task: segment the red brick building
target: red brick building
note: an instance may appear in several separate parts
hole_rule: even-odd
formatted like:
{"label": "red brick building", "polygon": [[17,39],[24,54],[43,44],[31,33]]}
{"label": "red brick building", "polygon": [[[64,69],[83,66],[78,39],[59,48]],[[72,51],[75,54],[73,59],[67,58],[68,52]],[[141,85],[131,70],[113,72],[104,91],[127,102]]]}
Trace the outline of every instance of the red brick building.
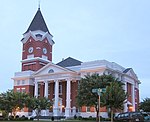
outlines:
{"label": "red brick building", "polygon": [[[46,97],[55,102],[50,111],[48,110],[43,110],[41,115],[46,116],[50,115],[57,116],[63,115],[69,117],[76,115],[84,116],[88,117],[89,116],[96,116],[96,110],[92,107],[87,107],[77,108],[75,100],[77,94],[78,82],[82,77],[88,73],[92,74],[93,73],[99,73],[100,75],[104,73],[107,74],[111,74],[126,84],[124,88],[126,92],[127,92],[129,96],[127,102],[124,106],[124,111],[133,111],[137,110],[138,105],[139,101],[139,84],[140,82],[137,77],[132,68],[125,68],[116,63],[103,60],[99,60],[87,62],[82,62],[78,60],[74,59],[70,57],[61,61],[56,64],[52,63],[52,48],[54,43],[52,34],[49,31],[46,24],[41,12],[40,8],[39,8],[30,25],[26,32],[24,33],[21,41],[23,45],[22,52],[22,72],[16,72],[13,78],[14,82],[14,90],[18,92],[25,92],[30,94],[36,97]],[[101,115],[105,117],[107,116],[107,112],[106,112],[105,108],[101,108]],[[24,115],[28,115],[28,111],[23,111],[17,114]]]}

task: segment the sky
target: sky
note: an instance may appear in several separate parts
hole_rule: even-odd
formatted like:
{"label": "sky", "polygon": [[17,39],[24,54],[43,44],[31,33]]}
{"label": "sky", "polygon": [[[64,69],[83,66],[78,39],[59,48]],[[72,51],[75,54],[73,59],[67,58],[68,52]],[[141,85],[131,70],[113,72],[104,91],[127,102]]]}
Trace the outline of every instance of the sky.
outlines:
{"label": "sky", "polygon": [[[40,4],[40,8],[50,32],[54,36],[53,39],[55,43],[53,47],[53,63],[56,63],[62,60],[62,58],[72,57],[81,61],[84,62],[88,61],[101,60],[105,59],[111,62],[115,62],[126,68],[132,68],[138,77],[141,82],[140,87],[140,99],[142,100],[147,97],[150,97],[149,87],[150,85],[150,40],[150,0],[41,0]],[[4,92],[9,89],[13,89],[13,80],[11,79],[14,75],[15,72],[21,71],[21,67],[22,45],[21,40],[23,36],[22,34],[26,31],[38,9],[39,0],[0,0],[0,54],[1,58],[0,63],[0,92]]]}

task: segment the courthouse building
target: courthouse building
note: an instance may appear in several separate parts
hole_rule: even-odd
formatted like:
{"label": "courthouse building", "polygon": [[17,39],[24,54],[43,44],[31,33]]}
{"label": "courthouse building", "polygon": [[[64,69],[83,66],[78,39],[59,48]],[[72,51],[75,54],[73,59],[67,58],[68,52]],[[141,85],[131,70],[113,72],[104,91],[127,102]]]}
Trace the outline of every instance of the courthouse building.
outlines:
{"label": "courthouse building", "polygon": [[[28,93],[33,96],[38,97],[46,97],[53,101],[54,103],[50,110],[43,110],[41,114],[43,116],[53,115],[54,116],[62,116],[71,117],[75,115],[78,115],[86,117],[92,116],[96,116],[96,110],[92,107],[88,107],[84,106],[80,109],[76,104],[76,98],[78,86],[78,83],[82,77],[87,74],[99,73],[101,76],[103,73],[107,74],[111,74],[115,77],[122,81],[125,85],[124,84],[124,89],[128,94],[127,102],[124,105],[124,111],[133,111],[137,110],[139,102],[139,86],[140,82],[138,78],[132,68],[126,68],[116,63],[105,60],[99,60],[83,62],[73,58],[69,57],[55,64],[52,60],[53,50],[52,50],[54,43],[52,34],[49,31],[41,12],[39,7],[30,25],[27,30],[23,35],[21,41],[23,45],[22,52],[22,58],[21,62],[22,66],[22,70],[15,73],[13,78],[14,82],[14,91],[20,92],[24,92]],[[107,115],[105,108],[101,108],[101,116],[106,117]],[[20,111],[20,115],[27,115],[29,112],[24,109]]]}

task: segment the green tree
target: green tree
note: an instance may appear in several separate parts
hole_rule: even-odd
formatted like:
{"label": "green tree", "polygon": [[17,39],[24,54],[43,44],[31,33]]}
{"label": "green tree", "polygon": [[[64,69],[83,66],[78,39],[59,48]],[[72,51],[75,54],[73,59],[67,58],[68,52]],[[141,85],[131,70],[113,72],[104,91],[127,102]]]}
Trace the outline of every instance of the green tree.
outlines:
{"label": "green tree", "polygon": [[150,98],[147,98],[143,99],[143,100],[140,104],[140,109],[141,109],[146,112],[150,112]]}
{"label": "green tree", "polygon": [[1,93],[0,96],[0,110],[2,110],[6,112],[6,117],[8,117],[8,115],[11,111],[12,113],[11,105],[10,104],[10,100],[8,99],[6,99],[6,95],[7,97],[6,93]]}
{"label": "green tree", "polygon": [[29,98],[29,95],[25,93],[19,92],[14,92],[13,90],[9,90],[5,93],[1,93],[0,96],[0,109],[5,111],[7,114],[8,115],[9,113],[13,113],[15,119],[16,115],[16,111],[17,109],[22,110],[20,109],[24,108],[27,103],[27,98]]}
{"label": "green tree", "polygon": [[28,98],[27,102],[28,100],[27,107],[31,110],[35,110],[36,115],[38,120],[39,120],[39,115],[40,117],[41,110],[45,110],[50,108],[51,105],[52,107],[52,102],[49,102],[51,101],[47,98],[43,97],[39,98],[33,97],[32,98]]}
{"label": "green tree", "polygon": [[121,82],[114,78],[114,80],[110,82],[110,85],[106,87],[106,92],[102,94],[102,105],[105,106],[106,106],[106,108],[110,109],[111,113],[111,122],[113,122],[113,117],[114,111],[118,110],[122,110],[123,109],[123,105],[127,97],[127,95],[123,89],[122,84],[123,86],[122,82]]}
{"label": "green tree", "polygon": [[98,94],[96,93],[92,93],[92,89],[104,88],[108,85],[111,80],[112,82],[112,79],[115,79],[110,75],[104,75],[106,74],[99,76],[101,75],[94,73],[96,74],[89,75],[85,75],[85,78],[82,78],[79,84],[77,98],[77,103],[79,107],[86,106],[91,106],[95,107],[97,114],[97,122],[98,120],[99,111],[98,100]]}

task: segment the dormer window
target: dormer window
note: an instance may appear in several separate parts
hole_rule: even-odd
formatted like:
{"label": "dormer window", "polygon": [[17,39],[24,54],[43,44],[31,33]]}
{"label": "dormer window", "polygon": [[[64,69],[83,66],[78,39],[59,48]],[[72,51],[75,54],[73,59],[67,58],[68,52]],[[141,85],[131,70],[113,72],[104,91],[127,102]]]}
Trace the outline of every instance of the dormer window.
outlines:
{"label": "dormer window", "polygon": [[42,36],[43,35],[39,34],[34,35],[38,38],[38,37],[42,38]]}
{"label": "dormer window", "polygon": [[37,34],[35,35],[38,40],[39,40],[43,37],[42,36],[41,34]]}

